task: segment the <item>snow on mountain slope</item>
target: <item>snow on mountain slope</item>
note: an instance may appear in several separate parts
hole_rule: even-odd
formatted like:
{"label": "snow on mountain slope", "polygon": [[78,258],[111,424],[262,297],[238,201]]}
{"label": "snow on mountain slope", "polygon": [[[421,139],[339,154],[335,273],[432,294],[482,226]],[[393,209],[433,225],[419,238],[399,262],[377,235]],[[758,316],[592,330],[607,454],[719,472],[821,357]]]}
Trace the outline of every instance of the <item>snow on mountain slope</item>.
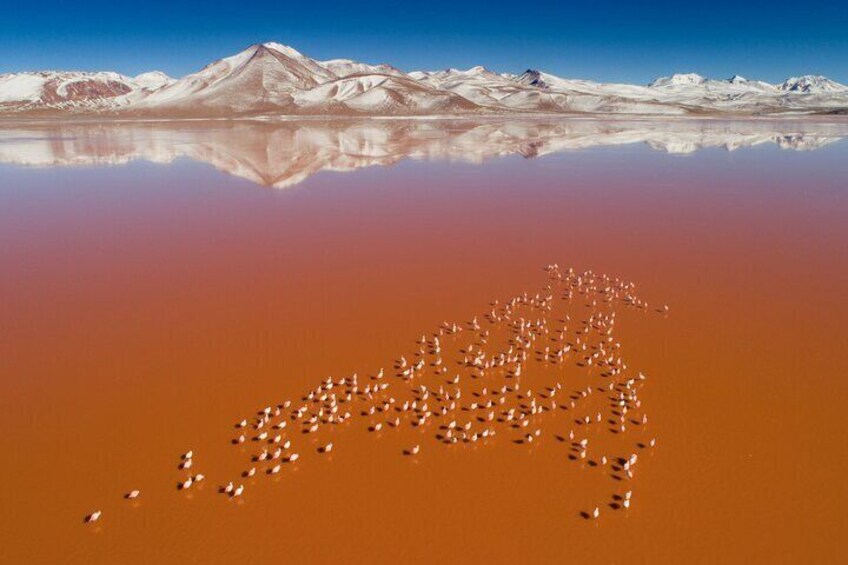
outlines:
{"label": "snow on mountain slope", "polygon": [[334,74],[293,49],[274,43],[254,45],[233,56],[225,58],[137,100],[128,110],[141,113],[159,110],[176,113],[189,113],[206,112],[210,115],[248,114],[292,109],[292,92],[307,89],[336,78]]}
{"label": "snow on mountain slope", "polygon": [[657,79],[649,85],[649,89],[656,91],[659,100],[667,104],[678,104],[700,111],[743,114],[763,114],[793,112],[826,112],[848,108],[848,88],[821,76],[807,76],[792,78],[779,85],[774,85],[761,81],[750,80],[737,75],[726,80],[706,79],[698,75],[688,74]]}
{"label": "snow on mountain slope", "polygon": [[163,113],[173,115],[262,115],[280,113],[296,115],[307,114],[404,114],[474,112],[476,105],[460,96],[425,85],[386,65],[368,65],[345,60],[315,61],[290,48],[272,43],[252,46],[239,54],[222,60],[140,99],[125,110],[134,114]]}
{"label": "snow on mountain slope", "polygon": [[138,88],[130,78],[111,72],[88,73],[84,72],[37,72],[0,75],[0,107],[13,109],[40,108],[94,108],[102,106],[106,101],[120,97],[134,91]]}
{"label": "snow on mountain slope", "polygon": [[8,74],[0,75],[0,104],[9,103],[19,103],[36,102],[41,98],[43,86],[46,81],[44,77],[39,74],[21,73],[23,74]]}
{"label": "snow on mountain slope", "polygon": [[600,83],[588,80],[566,79],[536,70],[529,69],[515,78],[516,83],[539,90],[547,94],[547,104],[555,106],[560,111],[600,113],[666,115],[686,114],[687,110],[678,106],[663,103],[654,91],[644,86],[612,83]]}
{"label": "snow on mountain slope", "polygon": [[646,86],[567,79],[532,69],[521,74],[497,73],[478,65],[466,70],[418,71],[407,74],[387,64],[373,65],[346,59],[317,61],[284,44],[272,42],[254,45],[176,81],[159,72],[144,73],[133,78],[114,73],[81,73],[43,72],[0,75],[0,113],[16,115],[41,112],[101,114],[114,117],[152,117],[175,118],[356,114],[377,115],[563,113],[602,114],[691,115],[713,114],[754,115],[789,113],[848,113],[848,87],[821,76],[808,75],[788,79],[779,86],[738,76],[725,80],[710,79],[694,73],[678,74],[656,79]]}
{"label": "snow on mountain slope", "polygon": [[144,73],[132,78],[112,72],[61,72],[43,71],[0,75],[0,110],[29,111],[57,110],[80,111],[90,111],[118,107],[129,103],[128,96],[137,93],[149,93],[174,80],[163,73],[157,72]]}
{"label": "snow on mountain slope", "polygon": [[622,96],[644,101],[654,100],[657,95],[645,86],[611,83],[600,83],[588,80],[572,79],[566,79],[536,70],[529,69],[514,79],[520,84],[558,92]]}
{"label": "snow on mountain slope", "polygon": [[820,75],[805,75],[805,76],[789,78],[776,88],[785,92],[806,93],[829,93],[838,92],[842,93],[848,91],[848,86],[843,85],[829,79]]}
{"label": "snow on mountain slope", "polygon": [[691,72],[690,74],[677,74],[670,77],[663,77],[656,79],[649,84],[648,88],[665,94],[684,93],[711,93],[715,95],[735,95],[749,93],[775,93],[778,89],[773,85],[760,81],[751,81],[736,74],[728,80],[719,80],[707,79]]}
{"label": "snow on mountain slope", "polygon": [[171,84],[176,81],[164,73],[157,71],[153,71],[140,74],[132,78],[132,82],[140,88],[149,91],[154,91]]}
{"label": "snow on mountain slope", "polygon": [[[800,111],[816,112],[848,107],[848,93],[843,86],[822,77],[803,77],[791,80],[779,87],[762,81],[750,80],[737,75],[727,80],[709,79],[694,73],[672,75],[654,80],[647,87],[635,85],[599,83],[581,80],[564,79],[534,70],[529,70],[515,79],[518,83],[543,89],[547,92],[568,94],[572,98],[565,102],[569,108],[586,111],[624,113],[697,113],[713,112],[737,114],[761,114]],[[605,99],[593,106],[590,98],[583,97],[575,103],[577,94],[598,96]],[[563,101],[553,97],[553,102],[563,105]]]}
{"label": "snow on mountain slope", "polygon": [[397,76],[407,76],[405,73],[387,64],[372,65],[347,59],[332,59],[334,60],[320,61],[317,63],[337,77],[341,78],[355,74],[381,74]]}
{"label": "snow on mountain slope", "polygon": [[675,74],[669,77],[661,77],[654,80],[649,84],[649,87],[657,88],[660,87],[682,87],[703,85],[708,80],[703,77],[695,73],[685,73],[681,74]]}
{"label": "snow on mountain slope", "polygon": [[528,90],[505,97],[501,102],[505,106],[526,112],[541,111],[552,113],[626,114],[665,115],[682,115],[687,113],[686,109],[673,105],[662,104],[655,101],[603,93],[594,94],[581,92],[549,90]]}
{"label": "snow on mountain slope", "polygon": [[491,108],[501,108],[522,112],[575,113],[596,113],[601,112],[618,113],[681,114],[682,110],[657,104],[654,95],[644,87],[625,85],[607,85],[590,81],[568,80],[530,69],[521,75],[498,74],[481,67],[474,67],[465,71],[450,69],[443,71],[410,73],[412,77],[437,87],[457,93],[481,105]]}
{"label": "snow on mountain slope", "polygon": [[776,88],[775,86],[766,82],[757,80],[749,80],[746,78],[739,75],[735,75],[726,81],[729,82],[727,83],[738,86],[743,86],[749,89],[765,92],[774,92]]}
{"label": "snow on mountain slope", "polygon": [[459,82],[470,82],[502,84],[504,80],[510,80],[493,72],[482,66],[475,66],[466,70],[462,70],[451,68],[438,71],[416,71],[408,75],[422,82],[425,82],[437,87],[443,87],[444,85]]}
{"label": "snow on mountain slope", "polygon": [[328,80],[336,76],[333,72],[328,70],[318,62],[304,55],[293,48],[275,42],[263,43],[262,46],[296,61],[310,72],[316,80]]}
{"label": "snow on mountain slope", "polygon": [[408,77],[379,74],[355,74],[324,83],[310,90],[296,94],[294,98],[299,107],[305,110],[314,108],[323,109],[332,109],[343,112],[374,114],[387,114],[402,113],[411,115],[433,113],[447,114],[475,112],[478,108],[476,104],[456,94],[427,85]]}
{"label": "snow on mountain slope", "polygon": [[480,105],[495,107],[502,105],[502,101],[511,95],[521,92],[524,88],[510,77],[495,73],[481,66],[476,66],[466,70],[448,69],[441,71],[424,72],[420,71],[409,74],[412,78],[436,88],[450,91],[459,95]]}

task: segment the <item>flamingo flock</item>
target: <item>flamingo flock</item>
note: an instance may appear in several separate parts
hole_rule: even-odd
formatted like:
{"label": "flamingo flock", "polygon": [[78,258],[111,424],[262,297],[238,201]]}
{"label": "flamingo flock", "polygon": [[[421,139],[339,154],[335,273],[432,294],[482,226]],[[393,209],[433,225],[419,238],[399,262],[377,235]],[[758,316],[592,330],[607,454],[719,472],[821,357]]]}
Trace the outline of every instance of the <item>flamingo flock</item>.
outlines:
{"label": "flamingo flock", "polygon": [[[648,417],[638,393],[648,378],[629,369],[615,335],[618,307],[647,312],[650,306],[636,295],[634,283],[590,271],[580,272],[553,264],[545,268],[548,279],[542,291],[491,302],[487,312],[463,322],[444,322],[431,333],[423,333],[412,348],[372,374],[361,376],[356,373],[337,378],[327,377],[299,397],[268,405],[234,423],[235,435],[227,441],[235,446],[254,446],[239,477],[253,485],[258,475],[277,476],[298,460],[308,441],[320,456],[334,452],[336,442],[344,449],[341,430],[356,424],[378,437],[386,431],[401,433],[404,428],[426,429],[436,446],[490,445],[502,437],[518,446],[539,443],[550,435],[567,447],[565,460],[588,464],[587,469],[602,468],[617,482],[634,480],[642,451],[656,446],[656,438],[647,436]],[[599,453],[591,439],[601,432],[613,435],[622,447],[617,453]],[[217,491],[229,499],[243,497],[245,484],[228,479]],[[632,507],[632,489],[613,496],[607,507],[624,512]],[[186,490],[204,479],[204,475],[187,473],[177,483],[178,490]],[[188,451],[179,456],[178,471],[187,471],[194,466],[194,451]],[[578,514],[588,520],[600,519],[602,503]],[[419,443],[401,450],[404,457],[420,457],[423,450]],[[85,522],[92,523],[101,520],[101,510],[86,515]],[[568,386],[576,367],[584,384]],[[136,499],[141,491],[131,490],[123,498]],[[652,310],[667,315],[668,305]]]}

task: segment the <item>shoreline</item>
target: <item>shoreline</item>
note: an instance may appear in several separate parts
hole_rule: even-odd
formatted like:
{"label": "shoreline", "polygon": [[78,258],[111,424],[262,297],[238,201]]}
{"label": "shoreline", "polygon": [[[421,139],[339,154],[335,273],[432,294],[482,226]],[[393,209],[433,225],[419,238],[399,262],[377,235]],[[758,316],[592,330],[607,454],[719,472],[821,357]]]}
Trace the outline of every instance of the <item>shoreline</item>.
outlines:
{"label": "shoreline", "polygon": [[39,124],[134,124],[227,123],[259,123],[268,125],[299,122],[356,122],[383,121],[436,122],[459,121],[466,122],[529,121],[552,121],[629,122],[688,123],[704,121],[717,122],[748,122],[757,123],[784,122],[788,123],[797,122],[848,124],[848,114],[814,114],[792,113],[768,115],[739,115],[717,114],[692,115],[638,114],[552,114],[525,113],[504,115],[451,115],[447,114],[382,116],[322,115],[271,115],[216,117],[141,117],[137,118],[101,116],[52,116],[24,118],[0,116],[0,128],[7,126]]}

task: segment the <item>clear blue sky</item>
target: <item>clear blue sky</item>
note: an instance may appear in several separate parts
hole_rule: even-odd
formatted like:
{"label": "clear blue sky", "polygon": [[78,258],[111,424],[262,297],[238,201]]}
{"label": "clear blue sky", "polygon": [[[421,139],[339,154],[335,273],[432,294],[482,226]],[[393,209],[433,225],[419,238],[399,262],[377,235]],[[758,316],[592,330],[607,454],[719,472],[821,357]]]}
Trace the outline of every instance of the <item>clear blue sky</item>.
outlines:
{"label": "clear blue sky", "polygon": [[288,2],[231,0],[225,4],[176,0],[111,1],[0,0],[0,72],[43,69],[115,70],[128,74],[157,69],[178,77],[254,43],[273,40],[288,44],[317,59],[345,57],[373,63],[386,62],[407,70],[484,65],[495,70],[516,72],[531,67],[568,77],[643,83],[659,75],[691,71],[719,79],[736,73],[775,82],[794,74],[821,73],[841,82],[848,82],[848,0],[747,0],[699,2],[651,1],[640,6],[636,0],[532,1],[380,1],[342,3],[329,0]]}

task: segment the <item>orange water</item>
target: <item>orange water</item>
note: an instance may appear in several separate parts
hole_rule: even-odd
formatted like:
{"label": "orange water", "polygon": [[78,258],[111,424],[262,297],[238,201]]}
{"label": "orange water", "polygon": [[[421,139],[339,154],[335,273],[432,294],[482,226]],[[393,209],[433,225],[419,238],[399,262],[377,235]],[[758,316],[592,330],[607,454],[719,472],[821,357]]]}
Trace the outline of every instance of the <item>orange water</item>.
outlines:
{"label": "orange water", "polygon": [[[838,562],[844,559],[846,427],[844,416],[848,362],[842,329],[848,320],[848,208],[846,147],[843,141],[806,154],[765,147],[672,156],[637,146],[567,153],[533,160],[509,156],[480,165],[416,160],[347,174],[323,172],[286,191],[269,190],[190,161],[105,168],[0,168],[0,454],[0,559],[3,563],[306,562],[669,562]],[[374,371],[415,347],[415,339],[447,320],[465,320],[488,311],[490,301],[536,291],[548,281],[541,267],[553,262],[631,279],[649,303],[670,305],[668,316],[622,310],[618,334],[631,367],[650,376],[641,393],[658,446],[643,456],[632,484],[634,506],[626,512],[605,509],[597,521],[578,515],[624,488],[567,459],[568,448],[547,433],[566,432],[571,424],[557,422],[532,446],[514,444],[503,434],[485,446],[442,446],[429,431],[409,429],[373,436],[361,422],[335,432],[335,450],[325,458],[304,447],[301,461],[272,478],[255,477],[240,500],[228,500],[214,491],[241,469],[249,452],[230,445],[233,423],[268,404],[297,397],[327,378]],[[185,492],[176,491],[178,455],[191,448],[207,482]],[[96,525],[83,525],[83,516],[99,508],[104,516]],[[421,457],[401,455],[413,441],[422,445]],[[120,497],[135,487],[143,493],[134,503]]]}

